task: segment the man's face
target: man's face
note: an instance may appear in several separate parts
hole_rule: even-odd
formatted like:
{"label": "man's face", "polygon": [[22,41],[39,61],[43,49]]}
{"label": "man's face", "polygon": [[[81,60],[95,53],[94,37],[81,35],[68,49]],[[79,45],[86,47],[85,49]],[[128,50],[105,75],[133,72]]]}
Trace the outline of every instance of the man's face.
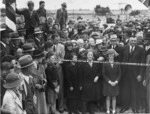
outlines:
{"label": "man's face", "polygon": [[135,46],[137,43],[137,39],[135,38],[130,38],[130,44],[131,46]]}
{"label": "man's face", "polygon": [[73,28],[73,24],[70,23],[68,26],[70,27],[68,28]]}
{"label": "man's face", "polygon": [[43,3],[39,6],[44,9],[45,7],[45,3]]}
{"label": "man's face", "polygon": [[54,44],[58,44],[60,40],[60,37],[55,37],[53,42]]}
{"label": "man's face", "polygon": [[62,9],[65,10],[66,8],[66,6],[62,6]]}
{"label": "man's face", "polygon": [[112,40],[110,41],[111,45],[116,45],[117,44],[117,40]]}
{"label": "man's face", "polygon": [[63,32],[66,37],[68,37],[69,34],[67,30],[66,30],[64,31]]}
{"label": "man's face", "polygon": [[28,6],[31,11],[34,9],[34,4],[31,4]]}

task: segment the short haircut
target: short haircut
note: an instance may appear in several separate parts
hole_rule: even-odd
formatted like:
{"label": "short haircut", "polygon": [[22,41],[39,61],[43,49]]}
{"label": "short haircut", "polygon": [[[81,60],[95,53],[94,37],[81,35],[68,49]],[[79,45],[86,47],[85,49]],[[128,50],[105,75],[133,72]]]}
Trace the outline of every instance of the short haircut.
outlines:
{"label": "short haircut", "polygon": [[53,34],[51,38],[52,38],[53,41],[56,37],[59,37],[59,35],[57,34]]}
{"label": "short haircut", "polygon": [[51,42],[46,42],[44,46],[44,49],[47,50],[47,49],[52,47],[53,45],[53,43]]}
{"label": "short haircut", "polygon": [[39,4],[40,5],[46,2],[44,1],[40,1]]}
{"label": "short haircut", "polygon": [[49,51],[46,55],[46,59],[47,59],[54,55],[54,53],[50,52]]}
{"label": "short haircut", "polygon": [[34,2],[32,1],[28,1],[27,5],[30,6],[30,5],[34,5]]}

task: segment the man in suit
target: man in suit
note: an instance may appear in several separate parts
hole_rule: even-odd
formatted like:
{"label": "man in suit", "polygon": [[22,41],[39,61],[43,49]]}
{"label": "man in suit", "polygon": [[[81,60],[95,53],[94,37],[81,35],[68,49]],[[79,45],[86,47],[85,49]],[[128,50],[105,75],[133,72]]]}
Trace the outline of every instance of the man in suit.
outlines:
{"label": "man in suit", "polygon": [[[120,113],[122,113],[129,109],[131,107],[133,112],[136,113],[138,113],[137,105],[138,97],[138,82],[139,84],[142,80],[144,68],[141,66],[123,65],[122,67],[122,71],[121,88],[121,98],[123,107],[124,108],[120,110]],[[137,38],[133,38],[131,37],[129,41],[129,45],[125,46],[123,52],[123,62],[130,63],[144,63],[145,59],[145,53],[143,48],[137,45]]]}
{"label": "man in suit", "polygon": [[67,4],[65,3],[63,3],[61,4],[62,8],[57,10],[56,17],[56,23],[57,21],[60,25],[61,30],[66,27],[66,23],[68,19],[68,14],[66,8],[67,8]]}
{"label": "man in suit", "polygon": [[38,10],[37,11],[39,17],[45,17],[46,19],[46,15],[45,2],[44,1],[40,1],[39,4],[40,6]]}
{"label": "man in suit", "polygon": [[60,89],[58,96],[58,109],[61,114],[64,110],[64,84],[63,86],[64,82],[64,80],[63,82],[64,78],[62,69],[62,65],[61,62],[62,64],[61,60],[63,60],[65,55],[65,50],[64,45],[63,45],[59,43],[60,41],[60,36],[56,34],[52,35],[53,44],[54,44],[53,48],[54,54],[56,58],[57,65],[56,65],[57,67],[59,79]]}
{"label": "man in suit", "polygon": [[34,31],[34,28],[38,26],[39,24],[39,17],[37,13],[34,9],[34,3],[31,1],[29,1],[28,4],[28,9],[26,9],[20,10],[16,9],[16,13],[24,16],[25,20],[26,35],[26,38],[28,38],[28,35],[33,35]]}
{"label": "man in suit", "polygon": [[118,39],[116,34],[112,34],[114,35],[111,35],[110,42],[110,47],[109,45],[108,49],[113,49],[119,54],[115,59],[115,61],[120,62],[122,61],[123,51],[123,47],[119,46],[117,43]]}

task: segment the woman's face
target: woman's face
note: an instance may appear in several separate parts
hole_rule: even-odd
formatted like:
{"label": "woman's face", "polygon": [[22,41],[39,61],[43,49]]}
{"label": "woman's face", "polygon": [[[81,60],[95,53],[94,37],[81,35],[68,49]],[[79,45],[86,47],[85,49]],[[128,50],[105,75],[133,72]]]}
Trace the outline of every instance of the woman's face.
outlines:
{"label": "woman's face", "polygon": [[67,50],[71,51],[73,48],[73,46],[67,46]]}
{"label": "woman's face", "polygon": [[109,61],[114,61],[114,54],[109,54]]}
{"label": "woman's face", "polygon": [[93,60],[93,52],[88,52],[87,57],[88,60],[91,61]]}
{"label": "woman's face", "polygon": [[56,58],[54,54],[53,56],[50,57],[49,60],[50,63],[55,63],[56,62]]}
{"label": "woman's face", "polygon": [[72,60],[76,62],[77,60],[77,56],[75,54],[72,59]]}
{"label": "woman's face", "polygon": [[98,43],[97,48],[100,50],[102,46],[102,42],[101,44],[99,44]]}

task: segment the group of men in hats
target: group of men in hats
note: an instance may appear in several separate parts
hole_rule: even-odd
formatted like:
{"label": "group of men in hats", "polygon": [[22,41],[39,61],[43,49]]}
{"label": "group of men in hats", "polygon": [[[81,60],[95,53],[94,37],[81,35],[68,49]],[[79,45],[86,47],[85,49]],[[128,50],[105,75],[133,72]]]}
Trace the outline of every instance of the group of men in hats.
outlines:
{"label": "group of men in hats", "polygon": [[[105,23],[101,29],[98,22],[91,21],[85,21],[80,15],[76,21],[72,20],[68,20],[67,7],[66,3],[61,3],[61,8],[57,10],[56,16],[56,20],[51,18],[47,18],[44,1],[39,2],[40,7],[36,12],[34,9],[34,2],[30,1],[28,3],[28,9],[20,10],[16,8],[16,13],[24,16],[25,20],[25,29],[21,28],[16,32],[12,32],[5,30],[1,32],[0,48],[1,64],[1,69],[2,73],[1,77],[2,87],[1,97],[2,101],[2,113],[26,114],[41,114],[56,113],[58,110],[61,114],[66,110],[70,113],[79,113],[80,110],[83,114],[88,111],[92,114],[95,112],[91,107],[93,103],[95,107],[100,108],[101,111],[105,111],[109,114],[111,111],[109,104],[109,98],[113,98],[112,114],[116,114],[116,105],[121,107],[120,113],[125,113],[131,109],[133,113],[141,113],[150,112],[150,81],[149,72],[150,74],[149,66],[134,66],[125,64],[123,65],[113,65],[114,62],[121,63],[119,62],[132,63],[150,63],[150,20],[141,21],[139,20],[124,22],[118,20],[115,26],[110,27]],[[112,75],[103,72],[108,70],[114,73]],[[69,62],[62,61],[65,59],[69,60]],[[89,110],[85,105],[89,104]],[[103,63],[100,62],[108,62],[111,64]],[[118,77],[115,77],[114,74],[118,74]],[[85,73],[89,77],[85,78]],[[96,98],[92,98],[91,96],[97,96]],[[97,64],[93,62],[97,60]],[[13,104],[17,102],[17,105]],[[106,101],[106,107],[105,104],[105,99]]]}

